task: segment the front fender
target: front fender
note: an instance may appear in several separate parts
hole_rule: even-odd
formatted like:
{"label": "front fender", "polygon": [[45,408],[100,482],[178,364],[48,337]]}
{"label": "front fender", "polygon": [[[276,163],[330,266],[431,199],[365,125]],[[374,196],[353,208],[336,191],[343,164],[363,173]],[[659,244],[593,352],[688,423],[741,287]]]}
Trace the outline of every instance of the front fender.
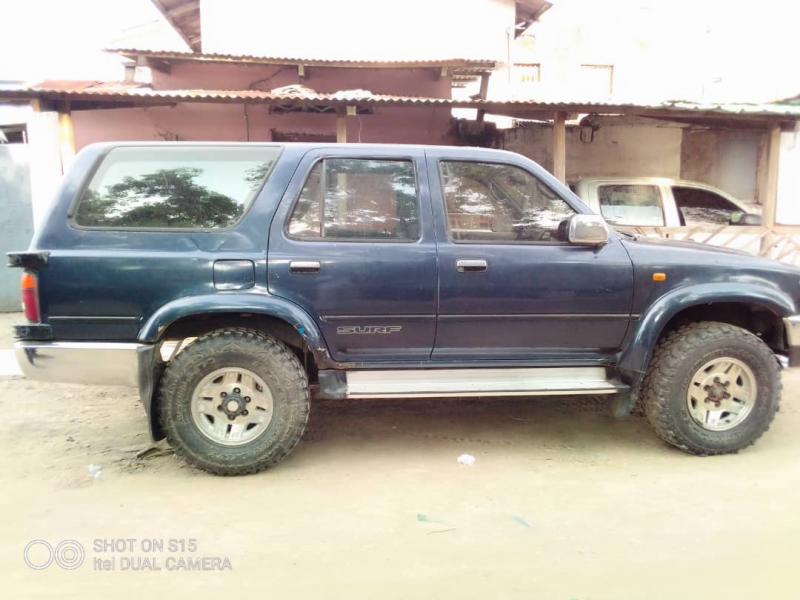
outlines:
{"label": "front fender", "polygon": [[232,313],[249,313],[277,318],[291,325],[301,337],[313,353],[318,365],[326,365],[330,360],[328,350],[318,326],[308,313],[290,301],[263,293],[255,294],[231,294],[226,293],[194,296],[177,299],[161,307],[147,320],[139,332],[138,338],[140,342],[151,343],[157,342],[168,326],[180,319],[197,315]]}
{"label": "front fender", "polygon": [[695,306],[714,303],[737,303],[760,306],[783,318],[796,312],[793,299],[779,289],[756,283],[730,282],[712,282],[674,289],[665,294],[655,301],[641,317],[620,358],[619,370],[623,377],[637,384],[645,372],[657,342],[664,328],[673,317],[685,309]]}

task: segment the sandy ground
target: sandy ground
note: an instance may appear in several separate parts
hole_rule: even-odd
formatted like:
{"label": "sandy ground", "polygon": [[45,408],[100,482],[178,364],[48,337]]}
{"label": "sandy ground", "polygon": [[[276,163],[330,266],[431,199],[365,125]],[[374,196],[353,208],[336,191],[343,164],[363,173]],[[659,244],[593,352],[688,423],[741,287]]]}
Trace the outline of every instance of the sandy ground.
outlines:
{"label": "sandy ground", "polygon": [[[797,403],[800,372],[785,372],[784,405],[771,430],[756,446],[736,456],[695,459],[659,443],[642,418],[614,421],[602,403],[579,399],[493,399],[481,400],[317,402],[305,440],[285,463],[267,472],[243,478],[217,478],[185,466],[167,450],[136,457],[150,446],[142,411],[132,389],[37,384],[21,379],[0,381],[0,471],[2,596],[6,598],[183,597],[234,598],[237,591],[264,598],[549,598],[569,600],[639,598],[797,598],[796,565],[800,547],[800,409]],[[56,546],[61,540],[76,540],[84,550],[84,563],[73,571],[54,564],[39,571],[27,567],[22,557],[27,543],[38,538]],[[28,550],[31,564],[42,565],[49,554],[41,543]],[[206,570],[176,570],[190,557],[220,558],[197,563]],[[66,545],[56,554],[67,567],[75,558]],[[456,464],[462,452],[477,457],[473,467]],[[103,544],[114,539],[118,553]]]}

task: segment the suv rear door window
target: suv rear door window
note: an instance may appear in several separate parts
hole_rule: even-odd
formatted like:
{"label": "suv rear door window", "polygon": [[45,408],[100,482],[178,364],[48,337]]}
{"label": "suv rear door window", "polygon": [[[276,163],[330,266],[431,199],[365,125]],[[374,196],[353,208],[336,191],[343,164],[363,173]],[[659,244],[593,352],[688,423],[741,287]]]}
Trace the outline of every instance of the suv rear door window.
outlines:
{"label": "suv rear door window", "polygon": [[687,225],[707,223],[722,224],[730,224],[731,216],[734,212],[741,212],[740,208],[718,194],[697,188],[674,186],[671,190],[683,224]]}
{"label": "suv rear door window", "polygon": [[664,226],[665,222],[660,188],[656,185],[636,184],[608,184],[598,186],[598,197],[601,215],[612,225],[636,226]]}
{"label": "suv rear door window", "polygon": [[531,174],[517,166],[495,163],[442,161],[440,167],[443,195],[445,203],[450,234],[454,242],[544,242],[559,241],[558,226],[576,212],[544,184]]}
{"label": "suv rear door window", "polygon": [[303,240],[403,241],[416,241],[419,237],[419,208],[415,173],[412,161],[391,159],[329,158],[316,163],[308,176],[288,223],[288,233],[290,237]]}
{"label": "suv rear door window", "polygon": [[78,226],[97,228],[162,229],[220,229],[229,227],[237,222],[252,202],[269,175],[281,149],[277,147],[228,147],[224,146],[158,147],[117,147],[108,153],[78,201],[74,220]]}

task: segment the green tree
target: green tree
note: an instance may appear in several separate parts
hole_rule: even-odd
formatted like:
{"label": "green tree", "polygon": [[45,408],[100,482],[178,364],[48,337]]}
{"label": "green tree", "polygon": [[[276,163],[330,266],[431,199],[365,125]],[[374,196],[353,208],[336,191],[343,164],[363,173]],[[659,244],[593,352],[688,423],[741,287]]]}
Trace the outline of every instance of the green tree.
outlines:
{"label": "green tree", "polygon": [[131,227],[212,228],[224,227],[241,215],[244,207],[230,196],[208,189],[196,181],[202,171],[196,168],[185,168],[163,169],[136,177],[130,176],[124,178],[121,182],[107,187],[104,193],[88,190],[80,203],[77,216],[78,223],[88,226]]}

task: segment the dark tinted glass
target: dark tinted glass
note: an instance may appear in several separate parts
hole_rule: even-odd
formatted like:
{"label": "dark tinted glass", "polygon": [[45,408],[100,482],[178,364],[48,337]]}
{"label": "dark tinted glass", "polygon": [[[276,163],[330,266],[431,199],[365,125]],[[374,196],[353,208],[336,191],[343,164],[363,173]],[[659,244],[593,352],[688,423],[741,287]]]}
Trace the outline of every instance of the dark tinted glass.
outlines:
{"label": "dark tinted glass", "polygon": [[673,196],[677,207],[685,224],[696,224],[705,223],[726,224],[730,222],[732,213],[741,210],[736,206],[717,194],[696,188],[682,187],[673,187]]}
{"label": "dark tinted glass", "polygon": [[235,223],[251,203],[268,176],[280,152],[280,148],[262,147],[151,147],[117,148],[108,153],[80,199],[75,216],[76,223],[80,226],[118,228],[177,228],[210,229],[225,228]]}
{"label": "dark tinted glass", "polygon": [[406,160],[338,159],[317,162],[308,177],[288,225],[289,235],[304,239],[317,239],[392,240],[411,241],[419,238],[419,222],[415,175],[412,163]]}
{"label": "dark tinted glass", "polygon": [[539,180],[523,169],[510,165],[490,163],[443,161],[441,165],[442,183],[450,233],[454,241],[542,241],[559,241],[558,226],[576,212]]}

